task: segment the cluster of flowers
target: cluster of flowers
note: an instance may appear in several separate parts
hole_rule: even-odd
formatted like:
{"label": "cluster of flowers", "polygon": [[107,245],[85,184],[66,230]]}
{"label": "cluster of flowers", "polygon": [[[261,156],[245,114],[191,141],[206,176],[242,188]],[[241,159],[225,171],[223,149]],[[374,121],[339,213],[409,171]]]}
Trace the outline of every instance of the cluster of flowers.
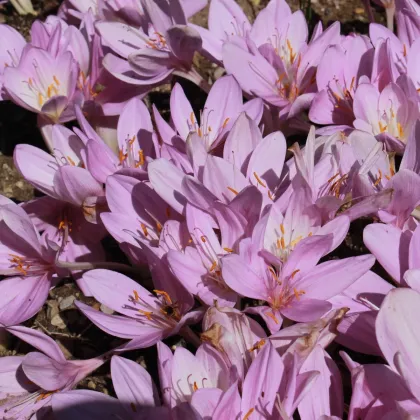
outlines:
{"label": "cluster of flowers", "polygon": [[[0,24],[0,96],[38,114],[38,125],[52,154],[24,143],[16,147],[13,160],[21,175],[45,196],[19,205],[0,195],[0,274],[9,277],[0,282],[0,328],[29,343],[40,352],[0,358],[0,417],[4,419],[207,419],[224,420],[291,419],[297,411],[301,419],[339,419],[344,417],[343,369],[351,374],[352,391],[347,411],[348,419],[403,419],[420,417],[420,326],[415,317],[420,304],[420,233],[419,220],[420,181],[420,7],[412,0],[397,0],[398,35],[372,22],[369,35],[341,35],[338,21],[325,30],[317,24],[310,40],[304,15],[299,11],[292,13],[285,0],[271,0],[252,25],[234,0],[210,0],[208,30],[188,23],[187,18],[204,7],[206,0],[65,0],[58,15],[33,23],[30,43],[11,27]],[[66,360],[57,344],[43,333],[20,325],[41,310],[51,288],[71,275],[85,296],[91,296],[118,314],[105,314],[77,300],[79,311],[107,334],[127,340],[119,347],[90,360]],[[170,99],[171,120],[167,123],[153,104],[151,114],[142,99],[153,87],[169,81],[173,75],[188,79],[209,92],[204,108],[197,116],[179,83],[173,86]],[[373,222],[363,229],[363,242],[371,253],[340,259],[328,257],[346,238],[351,222],[361,217]],[[82,379],[109,360],[116,399],[94,391],[74,389]],[[148,372],[141,365],[120,356],[123,352],[157,345],[160,393]],[[224,68],[227,74],[210,86],[191,65],[196,50]],[[106,260],[101,241],[109,233],[118,243],[132,265]],[[376,364],[359,364],[343,351],[333,359],[325,348],[334,341],[356,353],[378,356]],[[161,340],[174,335],[183,336],[196,350],[195,354],[179,346],[174,353]],[[308,135],[304,147],[287,144],[285,136],[298,133]],[[370,270],[377,260],[393,280],[393,285]],[[153,279],[139,282],[147,266]],[[62,124],[74,120],[78,123],[71,129]]]}

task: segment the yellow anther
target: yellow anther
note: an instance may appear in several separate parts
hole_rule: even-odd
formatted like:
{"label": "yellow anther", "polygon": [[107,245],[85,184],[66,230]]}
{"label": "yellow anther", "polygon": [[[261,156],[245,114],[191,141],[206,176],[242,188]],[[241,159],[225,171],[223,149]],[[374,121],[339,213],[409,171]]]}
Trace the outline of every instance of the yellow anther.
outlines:
{"label": "yellow anther", "polygon": [[249,420],[251,415],[254,411],[255,410],[254,408],[250,408],[243,418],[243,420]]}
{"label": "yellow anther", "polygon": [[295,288],[294,287],[293,291],[296,299],[299,300],[300,300],[300,296],[305,294],[305,292],[303,291],[299,291]]}
{"label": "yellow anther", "polygon": [[74,162],[70,156],[67,156],[67,159],[71,166],[76,166],[75,162]]}
{"label": "yellow anther", "polygon": [[387,125],[383,125],[380,121],[379,124],[380,131],[381,133],[385,132],[387,128]]}
{"label": "yellow anther", "polygon": [[124,162],[127,158],[127,154],[124,153],[122,149],[120,149],[119,152],[119,159],[120,163]]}
{"label": "yellow anther", "polygon": [[397,123],[398,133],[398,137],[401,139],[404,135],[404,131],[402,126],[401,123]]}
{"label": "yellow anther", "polygon": [[268,312],[265,314],[272,319],[275,323],[276,324],[278,325],[279,323],[278,319],[275,317],[274,313]]}
{"label": "yellow anther", "polygon": [[381,181],[383,176],[382,173],[382,172],[379,168],[378,173],[378,177],[376,181],[375,180],[374,185],[375,187],[380,184]]}
{"label": "yellow anther", "polygon": [[168,304],[172,304],[172,301],[168,293],[164,291],[155,289],[156,290],[153,290],[154,293],[163,297]]}
{"label": "yellow anther", "polygon": [[148,231],[147,226],[143,223],[140,224],[144,235],[146,238],[148,235]]}
{"label": "yellow anther", "polygon": [[143,315],[145,315],[148,320],[150,321],[152,317],[153,313],[149,311],[146,311],[139,309],[138,312]]}
{"label": "yellow anther", "polygon": [[233,194],[237,195],[239,194],[238,191],[233,188],[228,186],[227,189],[233,193]]}
{"label": "yellow anther", "polygon": [[247,350],[250,352],[255,351],[253,350],[258,350],[262,347],[263,347],[266,342],[266,340],[265,339],[261,339],[261,340],[257,342],[254,346]]}
{"label": "yellow anther", "polygon": [[158,222],[156,222],[156,227],[159,234],[162,230],[163,229],[161,224]]}
{"label": "yellow anther", "polygon": [[284,249],[286,248],[284,237],[281,237],[280,242],[281,248]]}
{"label": "yellow anther", "polygon": [[304,237],[300,236],[298,237],[292,241],[291,240],[290,246],[293,247],[303,239],[303,238]]}

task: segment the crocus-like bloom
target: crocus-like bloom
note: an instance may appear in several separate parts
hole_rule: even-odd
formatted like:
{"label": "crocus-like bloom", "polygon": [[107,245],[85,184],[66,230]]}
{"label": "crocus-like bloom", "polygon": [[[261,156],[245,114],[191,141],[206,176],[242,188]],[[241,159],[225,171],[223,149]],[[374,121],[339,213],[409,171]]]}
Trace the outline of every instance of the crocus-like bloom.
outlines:
{"label": "crocus-like bloom", "polygon": [[57,125],[53,127],[52,146],[54,152],[53,156],[33,146],[22,144],[15,148],[14,157],[15,165],[28,182],[40,191],[57,200],[65,202],[81,209],[88,220],[93,221],[91,207],[88,199],[94,197],[102,197],[104,193],[102,184],[97,181],[84,166],[86,157],[83,142],[73,132],[62,126]]}
{"label": "crocus-like bloom", "polygon": [[[208,214],[187,203],[186,210],[186,217],[188,230],[191,234],[192,244],[183,250],[170,250],[167,255],[169,265],[172,271],[187,290],[208,305],[212,304],[216,299],[221,306],[233,306],[237,298],[237,294],[228,288],[221,273],[221,262],[224,256],[234,251],[231,247],[236,248],[237,241],[244,234],[244,224],[241,217],[228,210],[224,212],[222,207],[219,217],[222,221],[218,227],[222,233],[222,244],[213,229],[213,222]],[[227,238],[232,239],[231,242],[225,242]],[[228,226],[229,221],[234,226]]]}
{"label": "crocus-like bloom", "polygon": [[[212,213],[212,202],[219,201],[228,205],[236,201],[238,203],[250,194],[256,199],[258,195],[262,196],[264,204],[270,204],[274,201],[277,188],[280,183],[286,149],[285,138],[281,132],[274,132],[263,138],[255,123],[243,113],[238,118],[227,138],[223,158],[208,154],[199,136],[195,134],[191,135],[187,144],[192,163],[195,178],[186,176],[184,172],[166,159],[157,159],[148,166],[149,179],[153,187],[160,196],[179,213],[183,212],[186,201],[203,210]],[[252,209],[259,207],[249,200]],[[233,205],[238,211],[240,207]]]}
{"label": "crocus-like bloom", "polygon": [[264,230],[264,235],[263,240],[264,248],[277,257],[283,263],[285,263],[295,248],[303,238],[311,237],[313,235],[321,235],[332,234],[331,248],[326,251],[327,253],[333,251],[336,247],[342,243],[349,228],[349,220],[347,216],[340,216],[326,223],[324,223],[321,211],[311,205],[311,195],[309,189],[304,186],[299,186],[292,193],[285,209],[285,204],[282,199],[277,200],[272,206],[267,215],[267,221]]}
{"label": "crocus-like bloom", "polygon": [[6,99],[7,96],[3,87],[4,81],[4,72],[6,68],[10,67],[14,67],[18,66],[22,52],[26,44],[25,40],[21,34],[13,28],[4,24],[0,24],[0,36],[3,41],[0,46],[0,62],[4,64],[0,66],[0,100]]}
{"label": "crocus-like bloom", "polygon": [[[248,18],[236,1],[232,0],[211,0],[210,4],[208,20],[208,30],[198,25],[192,25],[199,33],[203,42],[201,52],[215,62],[221,63],[223,59],[223,55],[222,48],[224,43],[235,39],[235,37],[245,37],[251,29],[251,25]],[[285,2],[282,2],[283,10],[286,16],[290,14],[290,10]]]}
{"label": "crocus-like bloom", "polygon": [[74,118],[74,114],[71,106],[79,72],[78,65],[69,51],[55,56],[44,50],[28,45],[23,52],[18,66],[7,68],[4,73],[4,85],[10,98],[19,105],[29,110],[43,115],[53,122],[65,122]]}
{"label": "crocus-like bloom", "polygon": [[64,21],[50,14],[44,22],[36,19],[31,28],[31,45],[46,51],[54,57],[58,56],[67,51],[72,53],[74,60],[78,63],[80,72],[86,74],[89,68],[89,48],[87,40],[81,31],[75,27],[69,25]]}
{"label": "crocus-like bloom", "polygon": [[332,243],[332,234],[321,236],[315,235],[301,240],[284,264],[271,254],[265,253],[266,260],[258,254],[260,249],[248,239],[243,240],[240,245],[240,255],[228,255],[222,261],[222,271],[223,277],[228,286],[242,295],[256,299],[263,300],[269,303],[269,307],[258,307],[252,310],[261,314],[272,332],[280,330],[283,317],[302,322],[316,320],[330,310],[332,306],[328,299],[341,292],[368,271],[376,260],[370,255],[355,257],[334,261],[329,261],[316,265],[321,257],[327,253]]}
{"label": "crocus-like bloom", "polygon": [[355,128],[365,131],[374,135],[386,144],[388,149],[402,153],[408,138],[415,123],[419,115],[418,108],[411,98],[407,96],[401,88],[396,84],[390,84],[384,88],[380,93],[376,87],[368,83],[364,83],[359,86],[354,97],[354,114],[356,118],[353,124]]}
{"label": "crocus-like bloom", "polygon": [[308,45],[308,30],[306,21],[302,12],[298,11],[292,14],[284,0],[272,0],[269,4],[258,16],[246,40],[227,42],[223,45],[223,63],[228,73],[233,74],[245,92],[260,97],[274,106],[281,108],[281,117],[291,117],[296,115],[310,104],[316,90],[315,81],[315,75],[316,69],[326,48],[330,45],[339,43],[340,35],[340,27],[337,22],[331,26],[323,33],[318,29]]}
{"label": "crocus-like bloom", "polygon": [[[124,21],[129,24],[134,24],[141,25],[146,20],[144,10],[141,4],[138,0],[108,0],[104,2],[96,0],[64,0],[59,9],[58,16],[64,19],[75,20],[82,20],[90,10],[96,19],[104,19],[110,21]],[[208,0],[180,0],[187,19],[198,12],[206,6]]]}
{"label": "crocus-like bloom", "polygon": [[131,342],[124,346],[124,350],[147,347],[155,344],[161,339],[177,333],[187,323],[193,323],[198,321],[202,315],[202,311],[198,310],[192,311],[193,301],[190,295],[181,287],[172,285],[170,293],[164,290],[154,290],[155,295],[148,291],[137,283],[123,275],[109,270],[91,270],[83,276],[84,281],[92,294],[96,299],[122,315],[108,315],[98,311],[78,301],[76,306],[95,324],[109,334],[123,338],[131,339]]}
{"label": "crocus-like bloom", "polygon": [[[242,386],[242,391],[239,395],[236,382],[229,388],[220,399],[212,418],[226,420],[234,418],[263,420],[268,418],[279,419],[291,418],[297,407],[320,373],[313,371],[298,374],[297,364],[292,363],[290,367],[285,365],[282,359],[270,342],[266,343],[262,340],[258,345],[261,349],[249,369]],[[195,408],[199,407],[192,404]]]}
{"label": "crocus-like bloom", "polygon": [[94,418],[105,418],[109,417],[134,420],[136,419],[157,418],[165,420],[170,418],[168,408],[160,405],[156,387],[149,373],[141,366],[135,362],[118,356],[113,356],[111,360],[111,373],[114,389],[118,399],[98,392],[87,390],[75,390],[54,394],[52,400],[52,407],[55,416],[63,420],[72,420],[76,417],[83,419]]}
{"label": "crocus-like bloom", "polygon": [[312,102],[309,114],[309,118],[315,123],[322,124],[351,125],[354,119],[353,108],[353,100],[354,94],[358,86],[360,77],[370,75],[370,67],[371,63],[369,61],[372,50],[369,40],[361,36],[350,35],[343,40],[340,44],[329,47],[325,52],[319,64],[316,76],[317,87],[319,91]]}
{"label": "crocus-like bloom", "polygon": [[107,70],[118,78],[131,84],[150,85],[161,82],[167,78],[176,70],[186,73],[190,72],[194,52],[201,47],[201,39],[197,31],[187,25],[186,17],[179,0],[162,0],[156,1],[142,0],[141,4],[144,8],[148,19],[140,29],[118,22],[99,22],[96,26],[102,37],[103,41],[122,59],[111,53],[107,54],[104,59],[103,64]]}
{"label": "crocus-like bloom", "polygon": [[207,344],[202,344],[194,355],[186,349],[181,347],[177,347],[171,362],[171,391],[172,404],[176,404],[184,402],[191,402],[194,407],[194,400],[199,400],[196,409],[200,406],[200,402],[205,400],[206,398],[213,399],[215,388],[219,395],[231,385],[232,377],[224,360],[216,350]]}
{"label": "crocus-like bloom", "polygon": [[214,306],[208,309],[203,319],[203,332],[201,335],[201,340],[211,344],[217,349],[225,360],[229,368],[234,369],[236,375],[240,381],[243,381],[244,377],[252,362],[257,354],[257,348],[253,345],[266,337],[266,335],[264,331],[257,322],[234,308]]}
{"label": "crocus-like bloom", "polygon": [[[53,131],[53,156],[35,147],[28,145],[20,145],[15,148],[14,159],[16,166],[26,179],[38,189],[48,195],[24,204],[25,209],[34,219],[35,224],[40,231],[44,231],[44,235],[62,245],[60,260],[69,262],[80,261],[100,261],[104,259],[103,251],[100,241],[105,234],[105,228],[100,224],[99,211],[104,208],[103,187],[83,166],[85,154],[83,142],[75,136],[73,132],[62,126],[54,126]],[[66,243],[62,244],[63,238],[66,238]],[[78,279],[79,286],[84,287]]]}
{"label": "crocus-like bloom", "polygon": [[83,129],[83,133],[78,132],[86,144],[86,160],[87,168],[94,177],[101,183],[105,183],[108,176],[124,168],[138,169],[140,173],[146,170],[149,162],[153,160],[156,156],[157,144],[150,115],[144,103],[139,98],[133,98],[124,106],[118,120],[117,131],[118,154],[99,137],[83,116],[79,110],[76,111],[79,120]]}
{"label": "crocus-like bloom", "polygon": [[[60,277],[67,274],[65,271],[57,269],[55,265],[56,254],[59,246],[44,235],[41,237],[30,218],[22,208],[1,196],[0,198],[0,274],[7,276],[16,276],[15,280],[8,280],[2,286],[5,294],[1,296],[12,305],[20,301],[21,308],[19,317],[30,317],[36,307],[40,308],[47,298],[49,288],[55,284]],[[11,310],[11,313],[5,313],[0,319],[6,317],[9,321],[1,321],[5,325],[13,323],[13,315],[17,313]],[[26,281],[23,285],[16,289],[17,284]],[[7,305],[1,309],[6,310]]]}
{"label": "crocus-like bloom", "polygon": [[59,346],[49,337],[35,330],[20,326],[9,329],[14,335],[27,342],[40,351],[28,353],[25,357],[15,356],[0,359],[1,369],[0,383],[1,393],[0,413],[3,419],[11,420],[16,419],[28,419],[35,415],[36,417],[51,414],[51,399],[54,394],[67,391],[73,388],[83,379],[105,362],[105,357],[100,357],[87,360],[66,360]]}
{"label": "crocus-like bloom", "polygon": [[[169,249],[184,249],[188,242],[190,237],[184,223],[180,222],[181,218],[169,207],[151,187],[148,183],[123,173],[118,173],[108,177],[106,191],[107,204],[111,212],[105,212],[101,214],[101,218],[109,233],[120,243],[122,248],[134,262],[147,262],[159,272],[155,277],[152,268],[152,273],[155,282],[163,282],[172,283],[168,278],[173,276],[164,262],[165,256]],[[145,175],[142,171],[141,176]]]}
{"label": "crocus-like bloom", "polygon": [[233,125],[241,112],[243,111],[247,112],[248,116],[255,121],[257,126],[261,119],[263,108],[263,102],[259,99],[255,99],[243,104],[242,91],[233,76],[226,76],[217,80],[212,87],[210,91],[203,109],[198,120],[181,86],[177,83],[172,89],[170,102],[171,116],[176,132],[169,127],[157,113],[156,107],[154,109],[155,119],[159,133],[163,141],[171,146],[178,147],[177,142],[176,131],[183,141],[187,141],[188,137],[191,133],[197,133],[202,140],[205,150],[209,152],[217,148],[226,138],[227,133],[231,130]]}

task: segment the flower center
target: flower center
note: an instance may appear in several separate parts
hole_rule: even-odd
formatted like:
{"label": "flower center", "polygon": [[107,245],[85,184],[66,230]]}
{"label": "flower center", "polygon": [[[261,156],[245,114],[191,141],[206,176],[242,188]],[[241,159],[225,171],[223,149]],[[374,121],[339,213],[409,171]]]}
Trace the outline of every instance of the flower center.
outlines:
{"label": "flower center", "polygon": [[13,254],[9,254],[10,267],[13,271],[12,275],[16,275],[25,276],[39,274],[45,272],[49,267],[44,263],[37,259],[25,257]]}

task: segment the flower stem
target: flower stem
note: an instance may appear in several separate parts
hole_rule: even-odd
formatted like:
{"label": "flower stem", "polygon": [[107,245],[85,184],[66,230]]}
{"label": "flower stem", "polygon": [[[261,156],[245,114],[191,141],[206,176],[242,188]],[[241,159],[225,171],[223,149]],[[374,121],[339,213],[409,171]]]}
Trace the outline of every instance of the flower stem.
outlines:
{"label": "flower stem", "polygon": [[186,326],[184,326],[179,332],[180,335],[187,341],[192,344],[196,347],[198,347],[201,345],[201,341],[197,335],[192,331],[190,327]]}
{"label": "flower stem", "polygon": [[74,271],[79,270],[83,270],[83,271],[101,268],[102,269],[108,269],[117,271],[121,271],[136,274],[142,274],[143,272],[141,269],[130,266],[124,264],[112,262],[69,262],[57,260],[55,264],[58,268],[63,268]]}

